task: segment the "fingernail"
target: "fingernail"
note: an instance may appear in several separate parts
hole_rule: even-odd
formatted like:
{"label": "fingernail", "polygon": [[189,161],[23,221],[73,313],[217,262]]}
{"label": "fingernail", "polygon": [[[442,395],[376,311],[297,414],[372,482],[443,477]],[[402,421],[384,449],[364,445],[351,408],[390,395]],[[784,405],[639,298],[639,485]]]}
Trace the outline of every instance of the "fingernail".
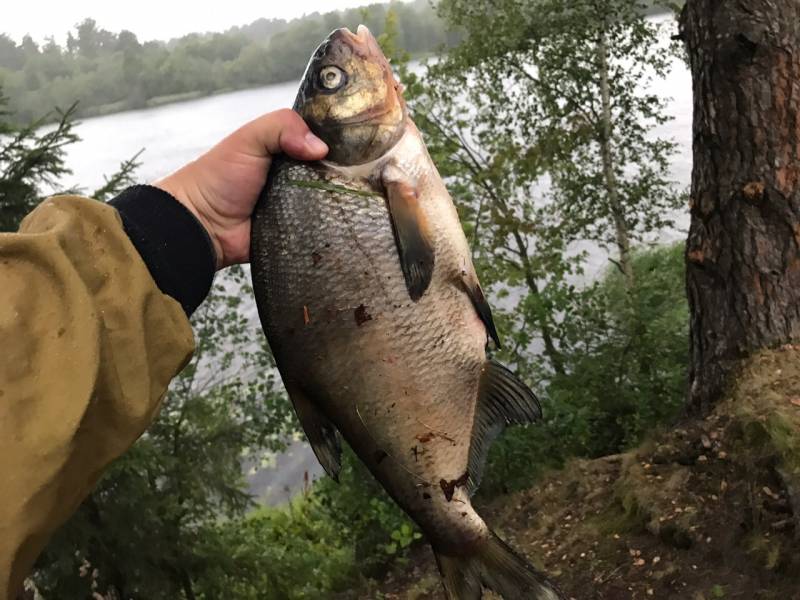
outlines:
{"label": "fingernail", "polygon": [[328,149],[327,144],[318,137],[309,131],[305,136],[305,142],[307,147],[311,152],[315,153],[327,153]]}

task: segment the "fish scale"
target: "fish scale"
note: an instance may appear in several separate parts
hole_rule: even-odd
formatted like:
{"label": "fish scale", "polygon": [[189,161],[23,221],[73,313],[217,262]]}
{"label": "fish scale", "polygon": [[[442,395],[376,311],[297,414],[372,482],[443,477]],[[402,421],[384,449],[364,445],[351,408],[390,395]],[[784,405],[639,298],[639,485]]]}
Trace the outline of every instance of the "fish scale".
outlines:
{"label": "fish scale", "polygon": [[[270,200],[256,213],[254,235],[264,232],[253,259],[263,255],[270,266],[253,280],[266,308],[261,318],[284,377],[291,377],[296,365],[302,365],[304,384],[325,389],[330,405],[324,408],[334,422],[344,413],[351,418],[340,426],[351,444],[366,426],[378,452],[383,451],[419,479],[401,494],[422,497],[416,486],[421,480],[438,490],[439,481],[457,479],[466,471],[468,446],[472,427],[476,384],[484,359],[480,343],[464,344],[461,336],[452,335],[453,326],[470,307],[469,301],[446,281],[441,281],[442,294],[431,293],[418,304],[409,300],[384,199],[378,196],[369,197],[299,186],[295,182],[331,182],[312,167],[288,161],[274,171],[267,193]],[[432,473],[422,470],[418,454],[415,460],[413,450],[433,431],[440,445],[453,445],[446,438],[457,440],[458,460],[436,453],[438,462],[447,464]],[[390,435],[379,433],[385,429],[382,422],[369,429],[371,419],[401,419]],[[365,181],[337,181],[339,188],[369,189]],[[363,305],[369,320],[359,323],[355,313]],[[437,236],[437,249],[449,243],[445,236]],[[444,274],[448,266],[444,259],[438,263],[438,273]],[[444,389],[441,384],[451,372],[453,382]],[[464,399],[462,407],[452,401],[460,397]]]}

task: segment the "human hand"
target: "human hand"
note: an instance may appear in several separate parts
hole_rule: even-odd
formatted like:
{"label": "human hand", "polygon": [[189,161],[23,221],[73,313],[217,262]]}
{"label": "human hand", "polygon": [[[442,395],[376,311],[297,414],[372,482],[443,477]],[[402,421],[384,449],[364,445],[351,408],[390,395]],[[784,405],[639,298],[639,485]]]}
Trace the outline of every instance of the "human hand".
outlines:
{"label": "human hand", "polygon": [[328,146],[311,133],[308,127],[298,114],[288,109],[282,109],[262,116],[245,125],[224,139],[206,153],[153,185],[171,194],[198,218],[209,234],[216,252],[218,270],[227,266],[249,261],[251,215],[264,185],[273,155],[283,152],[298,160],[319,160],[327,154]]}

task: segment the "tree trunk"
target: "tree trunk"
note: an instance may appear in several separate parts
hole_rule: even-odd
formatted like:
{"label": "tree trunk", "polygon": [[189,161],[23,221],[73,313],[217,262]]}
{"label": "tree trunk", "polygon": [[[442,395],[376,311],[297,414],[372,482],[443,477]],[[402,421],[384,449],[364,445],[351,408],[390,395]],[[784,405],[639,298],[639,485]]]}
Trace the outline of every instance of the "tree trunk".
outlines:
{"label": "tree trunk", "polygon": [[196,600],[196,596],[193,589],[192,582],[191,578],[186,570],[179,566],[177,567],[177,571],[180,581],[186,600]]}
{"label": "tree trunk", "polygon": [[624,277],[629,304],[635,287],[635,283],[631,253],[631,245],[628,227],[624,217],[624,209],[620,202],[618,186],[614,165],[612,144],[613,132],[610,90],[607,42],[603,31],[598,42],[597,51],[599,66],[600,84],[602,111],[601,119],[602,133],[600,146],[603,166],[604,185],[613,219],[615,228],[615,240],[618,251],[619,265]]}
{"label": "tree trunk", "polygon": [[686,249],[687,287],[691,318],[691,358],[688,399],[692,411],[707,412],[727,388],[738,362],[755,351],[800,339],[800,85],[800,0],[737,0],[688,0],[682,19],[682,34],[689,54],[693,79],[694,109],[693,146],[694,158],[691,195],[691,225]]}
{"label": "tree trunk", "polygon": [[[538,323],[544,346],[545,354],[549,359],[555,373],[562,376],[565,375],[564,357],[560,351],[556,346],[550,326],[546,316],[539,316]],[[530,261],[527,248],[518,229],[513,232],[519,251],[520,261],[523,268],[525,280],[530,293],[538,297],[540,293]]]}

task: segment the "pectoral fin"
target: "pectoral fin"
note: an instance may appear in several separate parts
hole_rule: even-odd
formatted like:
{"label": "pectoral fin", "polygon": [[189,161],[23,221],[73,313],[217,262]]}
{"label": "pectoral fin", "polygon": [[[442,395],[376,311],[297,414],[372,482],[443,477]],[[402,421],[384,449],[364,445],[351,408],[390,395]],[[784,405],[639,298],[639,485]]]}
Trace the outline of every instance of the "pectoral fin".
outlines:
{"label": "pectoral fin", "polygon": [[468,487],[470,494],[477,490],[481,480],[489,448],[496,437],[509,425],[532,423],[540,419],[542,415],[539,402],[532,390],[503,365],[491,360],[486,363],[481,378],[478,399],[472,433],[468,465],[469,478]]}
{"label": "pectoral fin", "polygon": [[416,189],[409,182],[392,180],[384,183],[396,243],[407,288],[411,299],[416,302],[420,299],[430,284],[434,268],[435,258],[429,225],[420,204]]}
{"label": "pectoral fin", "polygon": [[341,445],[338,433],[335,427],[319,410],[311,401],[305,393],[296,386],[287,386],[288,393],[304,432],[318,460],[325,471],[331,478],[338,482],[338,478],[341,467]]}

